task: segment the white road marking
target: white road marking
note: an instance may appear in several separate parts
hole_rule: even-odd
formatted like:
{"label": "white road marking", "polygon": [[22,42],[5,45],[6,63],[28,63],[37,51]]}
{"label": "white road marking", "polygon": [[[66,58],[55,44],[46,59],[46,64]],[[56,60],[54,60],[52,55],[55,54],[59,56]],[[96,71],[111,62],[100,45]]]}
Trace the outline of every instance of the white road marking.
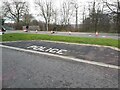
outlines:
{"label": "white road marking", "polygon": [[120,67],[115,65],[105,64],[106,63],[92,61],[80,59],[75,58],[66,56],[58,55],[44,52],[40,52],[36,51],[23,49],[9,46],[1,45],[0,46],[1,47],[11,49],[21,51],[28,52],[35,53],[39,54],[52,56],[61,58],[74,61],[85,63],[98,66],[110,68],[116,69],[120,69]]}
{"label": "white road marking", "polygon": [[107,36],[103,36],[101,37],[105,37]]}
{"label": "white road marking", "polygon": [[63,54],[68,51],[64,49],[52,48],[48,48],[44,46],[39,46],[34,45],[27,47],[29,49],[33,49],[34,50],[47,52],[60,54]]}

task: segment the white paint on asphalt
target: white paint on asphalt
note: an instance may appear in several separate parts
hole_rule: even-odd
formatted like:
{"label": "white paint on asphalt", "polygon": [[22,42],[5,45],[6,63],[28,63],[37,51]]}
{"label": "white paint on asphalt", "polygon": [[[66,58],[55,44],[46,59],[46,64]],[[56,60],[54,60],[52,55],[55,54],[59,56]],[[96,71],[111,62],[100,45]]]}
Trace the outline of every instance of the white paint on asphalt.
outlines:
{"label": "white paint on asphalt", "polygon": [[52,56],[61,58],[69,60],[71,60],[75,61],[89,64],[94,65],[105,67],[110,68],[116,69],[120,69],[120,67],[119,66],[107,64],[99,62],[92,61],[80,59],[75,58],[66,56],[58,55],[49,53],[36,51],[23,49],[9,46],[1,45],[0,46],[1,47],[11,49],[21,51],[34,53],[39,54]]}
{"label": "white paint on asphalt", "polygon": [[91,36],[93,35],[88,35]]}
{"label": "white paint on asphalt", "polygon": [[105,37],[107,36],[103,36],[101,37]]}
{"label": "white paint on asphalt", "polygon": [[44,46],[39,46],[33,45],[26,48],[30,49],[30,48],[34,50],[46,52],[53,53],[61,54],[61,55],[65,53],[66,52],[68,51],[64,49],[52,48],[48,48]]}

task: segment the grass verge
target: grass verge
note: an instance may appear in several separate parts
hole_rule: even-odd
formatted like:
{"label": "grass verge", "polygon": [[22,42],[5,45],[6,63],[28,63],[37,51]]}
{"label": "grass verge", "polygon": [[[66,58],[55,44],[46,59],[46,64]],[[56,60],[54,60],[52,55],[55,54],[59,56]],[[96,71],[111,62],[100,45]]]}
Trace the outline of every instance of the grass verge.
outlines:
{"label": "grass verge", "polygon": [[0,37],[1,40],[4,41],[13,41],[28,40],[45,40],[56,41],[69,42],[74,43],[87,44],[102,45],[106,46],[110,46],[120,48],[120,44],[119,46],[120,40],[109,39],[101,38],[87,38],[79,37],[65,36],[57,36],[51,35],[37,34],[27,34],[17,33],[13,33],[11,34],[5,34],[1,36]]}

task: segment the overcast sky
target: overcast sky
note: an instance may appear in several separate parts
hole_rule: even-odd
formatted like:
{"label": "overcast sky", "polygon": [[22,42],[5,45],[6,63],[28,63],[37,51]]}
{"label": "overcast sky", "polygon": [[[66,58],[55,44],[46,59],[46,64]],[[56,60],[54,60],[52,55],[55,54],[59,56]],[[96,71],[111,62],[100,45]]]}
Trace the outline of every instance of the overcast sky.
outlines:
{"label": "overcast sky", "polygon": [[[74,0],[74,1],[78,2],[79,5],[84,5],[88,3],[86,2],[91,2],[95,0]],[[55,5],[55,6],[59,8],[63,1],[68,1],[66,0],[53,0],[53,1]],[[36,0],[26,0],[31,4],[29,5],[34,6],[34,1]],[[32,7],[31,10],[33,10],[34,11]],[[48,1],[50,0],[46,0]]]}
{"label": "overcast sky", "polygon": [[[88,11],[88,3],[95,1],[93,0],[73,0],[77,2],[78,2],[79,8],[79,12],[78,10],[79,14],[79,24],[82,20],[83,7],[85,6],[86,10],[86,14]],[[29,3],[30,7],[30,14],[32,14],[37,20],[41,20],[44,21],[44,19],[39,16],[36,15],[38,15],[38,11],[36,10],[34,2],[36,0],[20,0],[23,1],[27,1]],[[65,0],[53,0],[55,7],[60,8],[63,1],[67,1]],[[0,7],[2,4],[1,2],[4,1],[9,1],[9,2],[12,0],[0,0]],[[108,2],[114,2],[117,0],[108,0]],[[75,20],[72,20],[72,23],[75,23]],[[102,1],[100,0],[95,0],[98,1]],[[48,1],[50,0],[46,0]],[[16,1],[17,1],[18,0],[16,0]]]}
{"label": "overcast sky", "polygon": [[[33,14],[34,17],[36,17],[36,19],[44,21],[44,19],[42,18],[39,17],[41,16],[37,16],[38,11],[36,10],[35,9],[34,1],[36,0],[26,0],[29,2],[30,6],[30,13]],[[81,16],[81,17],[78,18],[83,18],[82,17],[82,13],[84,5],[86,5],[87,7],[88,3],[89,2],[93,2],[95,0],[73,0],[77,2],[78,2],[79,6],[80,6],[79,9],[79,13]],[[67,1],[65,0],[53,0],[55,7],[60,8],[63,1]],[[71,23],[75,23],[74,19],[73,21],[72,19],[73,22]],[[79,22],[81,22],[80,19],[79,20]],[[50,0],[46,0],[48,1]]]}
{"label": "overcast sky", "polygon": [[[94,4],[90,2],[93,2],[94,0],[73,0],[74,1],[78,2],[79,8],[78,14],[79,12],[79,16],[78,19],[79,17],[79,22],[77,23],[81,23],[82,21],[82,17],[83,11],[84,5],[86,9],[85,11],[86,15],[88,14],[88,3]],[[43,21],[45,20],[39,17],[41,16],[38,17],[37,15],[38,11],[36,10],[35,9],[34,1],[36,0],[25,0],[29,2],[30,6],[30,13],[33,14],[34,18],[35,16],[37,20],[38,19],[39,21],[39,19]],[[66,0],[52,0],[54,3],[55,7],[59,8],[59,10],[63,1],[68,1]],[[117,0],[106,0],[109,2],[114,2]],[[71,22],[71,23],[75,23],[75,19],[74,18]],[[94,1],[103,1],[101,0],[96,0]],[[48,1],[50,0],[47,0]],[[45,0],[44,0],[44,1],[45,1]]]}

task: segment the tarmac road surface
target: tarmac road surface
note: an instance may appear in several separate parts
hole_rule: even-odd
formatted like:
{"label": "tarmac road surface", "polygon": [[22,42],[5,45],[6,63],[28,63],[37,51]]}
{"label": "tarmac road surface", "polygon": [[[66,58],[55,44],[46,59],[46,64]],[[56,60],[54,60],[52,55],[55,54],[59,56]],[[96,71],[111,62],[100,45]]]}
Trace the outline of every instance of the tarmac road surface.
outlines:
{"label": "tarmac road surface", "polygon": [[[100,65],[80,62],[70,60],[73,58],[83,59],[84,61],[88,60],[90,62],[95,62],[119,66],[119,61],[118,56],[120,52],[120,51],[115,50],[110,48],[102,47],[87,46],[81,45],[68,44],[51,42],[47,41],[20,41],[18,42],[11,42],[3,43],[1,44],[6,46],[2,48],[2,87],[5,88],[118,88],[119,86],[119,80],[120,76],[118,71],[119,69],[109,67],[105,67]],[[68,58],[64,58],[56,57],[55,55],[66,57],[70,57]],[[17,48],[20,50],[7,48],[7,46],[9,47]],[[19,49],[24,49],[29,51],[26,52]],[[41,55],[40,53],[34,53],[37,52],[41,52]],[[47,54],[42,54],[43,53],[49,53]],[[28,50],[32,51],[34,52],[28,52],[30,51]],[[48,55],[48,54],[52,54],[53,55]]]}
{"label": "tarmac road surface", "polygon": [[118,70],[116,69],[107,68],[94,65],[93,65],[82,63],[72,61],[55,57],[44,55],[30,53],[18,51],[6,48],[2,48],[2,80],[3,78],[2,87],[5,88],[118,88],[119,85],[118,80],[120,77],[119,75],[118,77]]}
{"label": "tarmac road surface", "polygon": [[81,59],[92,61],[94,61],[108,64],[120,66],[120,60],[118,58],[120,57],[118,57],[120,53],[120,51],[115,50],[110,48],[103,47],[91,46],[80,45],[70,44],[59,43],[46,41],[20,41],[18,42],[11,42],[3,43],[3,45],[5,45],[15,47],[21,48],[25,49],[30,50],[41,52],[49,53],[65,56]]}

